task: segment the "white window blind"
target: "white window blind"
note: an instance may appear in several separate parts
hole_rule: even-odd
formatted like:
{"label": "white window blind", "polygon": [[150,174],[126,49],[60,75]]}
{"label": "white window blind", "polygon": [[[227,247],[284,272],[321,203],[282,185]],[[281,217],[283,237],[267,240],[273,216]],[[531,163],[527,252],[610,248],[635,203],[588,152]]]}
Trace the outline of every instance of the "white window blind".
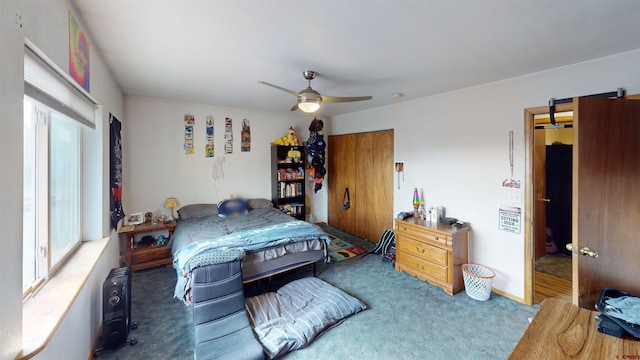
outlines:
{"label": "white window blind", "polygon": [[34,46],[27,43],[25,48],[24,65],[25,95],[26,95],[77,121],[91,128],[95,129],[95,120],[97,104],[86,91],[76,84],[72,78],[45,56]]}

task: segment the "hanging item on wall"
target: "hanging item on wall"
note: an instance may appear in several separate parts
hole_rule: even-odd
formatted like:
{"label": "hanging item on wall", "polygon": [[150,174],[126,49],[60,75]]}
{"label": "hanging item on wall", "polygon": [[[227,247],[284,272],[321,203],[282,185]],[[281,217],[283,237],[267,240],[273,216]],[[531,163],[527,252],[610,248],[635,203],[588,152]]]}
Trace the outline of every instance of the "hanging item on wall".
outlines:
{"label": "hanging item on wall", "polygon": [[316,192],[322,188],[322,184],[325,174],[326,176],[325,159],[325,152],[326,144],[324,140],[323,122],[315,117],[309,128],[310,134],[306,143],[307,157],[309,168],[310,181],[314,182],[314,192]]}
{"label": "hanging item on wall", "polygon": [[216,195],[216,199],[219,199],[218,193],[218,189],[217,184],[218,180],[224,179],[224,176],[223,165],[226,161],[226,158],[223,156],[219,156],[214,159],[213,166],[212,177],[214,181],[214,187]]}
{"label": "hanging item on wall", "polygon": [[251,138],[250,123],[248,119],[243,119],[242,125],[241,138],[241,151],[244,152],[249,152],[251,147]]}
{"label": "hanging item on wall", "polygon": [[512,129],[509,133],[509,154],[510,174],[510,178],[502,181],[502,186],[506,188],[516,188],[516,189],[520,188],[520,180],[516,180],[512,177],[514,177],[514,133]]}
{"label": "hanging item on wall", "polygon": [[80,28],[71,12],[69,12],[69,72],[72,78],[88,92],[90,91],[90,61],[89,42],[87,37],[83,30]]}
{"label": "hanging item on wall", "polygon": [[206,138],[205,153],[205,157],[213,157],[215,152],[214,151],[214,121],[213,117],[210,115],[206,117]]}
{"label": "hanging item on wall", "polygon": [[225,150],[225,154],[232,154],[233,150],[233,142],[232,123],[232,119],[227,117],[225,120],[225,133],[224,137],[225,145],[224,143]]}
{"label": "hanging item on wall", "polygon": [[188,155],[194,154],[195,150],[194,149],[193,137],[195,120],[194,116],[190,114],[185,114],[184,118],[185,128],[185,139],[184,146],[185,154]]}
{"label": "hanging item on wall", "polygon": [[397,185],[398,189],[400,189],[401,177],[401,173],[402,175],[402,182],[404,182],[404,163],[400,162],[396,162],[395,165],[395,170],[397,173]]}
{"label": "hanging item on wall", "polygon": [[119,221],[125,217],[122,205],[122,157],[121,134],[121,122],[110,113],[109,115],[110,129],[110,179],[111,197],[110,201],[111,221],[111,225],[113,229],[117,229]]}

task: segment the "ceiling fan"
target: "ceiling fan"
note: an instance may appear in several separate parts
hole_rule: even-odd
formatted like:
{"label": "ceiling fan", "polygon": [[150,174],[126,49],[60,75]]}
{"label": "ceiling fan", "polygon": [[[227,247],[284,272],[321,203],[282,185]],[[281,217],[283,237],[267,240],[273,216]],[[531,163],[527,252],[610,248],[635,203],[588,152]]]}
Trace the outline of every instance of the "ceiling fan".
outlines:
{"label": "ceiling fan", "polygon": [[315,90],[311,88],[310,83],[318,74],[316,71],[308,70],[303,72],[304,78],[308,80],[308,87],[298,92],[294,91],[272,84],[262,81],[258,82],[283,91],[293,95],[297,97],[297,102],[291,109],[292,112],[298,109],[308,113],[312,113],[318,110],[322,102],[330,103],[359,101],[372,99],[372,96],[346,97],[324,96]]}

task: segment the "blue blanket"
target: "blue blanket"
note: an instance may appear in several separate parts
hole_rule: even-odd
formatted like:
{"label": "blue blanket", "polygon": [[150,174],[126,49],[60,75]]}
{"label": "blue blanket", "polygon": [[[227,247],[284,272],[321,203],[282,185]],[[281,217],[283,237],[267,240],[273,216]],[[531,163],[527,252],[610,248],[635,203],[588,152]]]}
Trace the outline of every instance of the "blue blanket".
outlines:
{"label": "blue blanket", "polygon": [[175,297],[187,302],[190,285],[190,270],[193,268],[190,263],[193,258],[199,266],[242,259],[245,253],[294,242],[319,239],[328,244],[331,240],[318,226],[302,221],[296,220],[277,209],[271,208],[252,209],[249,213],[233,217],[227,217],[209,216],[179,220],[178,225],[168,244],[173,253],[173,265],[177,272],[177,280]]}
{"label": "blue blanket", "polygon": [[227,252],[231,250],[241,249],[245,251],[251,251],[263,249],[270,247],[294,242],[321,238],[329,242],[329,237],[315,226],[306,222],[295,220],[289,222],[276,224],[263,227],[256,229],[237,232],[216,238],[208,238],[193,242],[182,247],[175,252],[173,262],[176,269],[183,269],[188,271],[188,263],[194,256],[199,255],[205,252]]}

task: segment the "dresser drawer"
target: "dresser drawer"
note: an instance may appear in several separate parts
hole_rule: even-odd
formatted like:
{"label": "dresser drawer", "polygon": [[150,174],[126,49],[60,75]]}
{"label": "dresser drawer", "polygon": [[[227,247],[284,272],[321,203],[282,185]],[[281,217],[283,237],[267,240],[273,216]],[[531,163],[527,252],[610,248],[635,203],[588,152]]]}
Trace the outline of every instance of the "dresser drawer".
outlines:
{"label": "dresser drawer", "polygon": [[396,236],[403,235],[409,236],[417,240],[428,242],[444,246],[450,246],[452,238],[451,234],[443,233],[430,229],[423,227],[418,226],[414,226],[411,224],[406,224],[402,223],[396,225]]}
{"label": "dresser drawer", "polygon": [[405,251],[398,251],[396,254],[396,261],[401,264],[424,274],[435,279],[445,282],[447,281],[447,268],[414,256],[404,252]]}
{"label": "dresser drawer", "polygon": [[447,266],[448,253],[446,250],[429,245],[423,242],[417,241],[407,237],[402,234],[398,234],[396,240],[397,250],[402,251],[417,257],[442,266]]}
{"label": "dresser drawer", "polygon": [[166,246],[160,246],[156,247],[146,247],[143,249],[138,249],[132,253],[132,260],[133,264],[136,264],[169,257],[170,253]]}

